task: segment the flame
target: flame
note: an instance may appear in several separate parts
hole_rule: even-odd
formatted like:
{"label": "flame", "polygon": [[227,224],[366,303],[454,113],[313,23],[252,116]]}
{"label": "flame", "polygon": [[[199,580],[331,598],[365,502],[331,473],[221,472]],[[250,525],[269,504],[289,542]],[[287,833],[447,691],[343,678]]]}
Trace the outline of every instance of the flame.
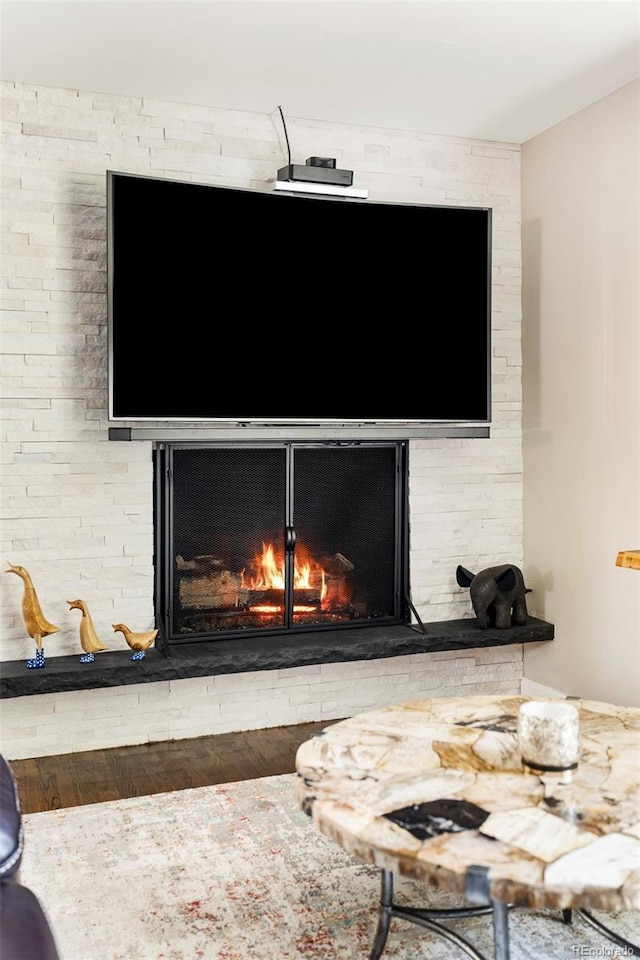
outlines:
{"label": "flame", "polygon": [[[247,577],[245,583],[245,572],[242,570],[242,586],[252,590],[285,590],[285,564],[283,555],[277,557],[273,544],[262,542],[262,552],[256,555],[254,565],[256,573],[253,577]],[[327,590],[325,574],[323,569],[319,565],[315,565],[309,560],[299,561],[294,555],[293,589],[318,589],[321,605],[326,596]],[[265,605],[253,608],[258,612],[270,613],[279,612],[279,608]],[[295,606],[293,611],[300,612],[312,611],[315,607],[303,606]]]}
{"label": "flame", "polygon": [[262,554],[256,558],[256,565],[259,571],[255,584],[253,589],[280,589],[284,590],[285,585],[284,566],[284,562],[279,566],[276,560],[274,548],[272,544],[265,545],[263,542],[262,549]]}
{"label": "flame", "polygon": [[[284,559],[276,558],[275,550],[272,544],[262,543],[262,553],[257,555],[255,559],[255,566],[258,572],[254,577],[249,579],[247,586],[252,590],[267,589],[285,589],[285,566]],[[308,561],[299,563],[294,558],[294,574],[293,583],[294,589],[309,589],[313,588],[312,577],[312,563]],[[323,596],[326,592],[325,577],[323,568],[317,567],[317,576],[321,582],[321,592]]]}

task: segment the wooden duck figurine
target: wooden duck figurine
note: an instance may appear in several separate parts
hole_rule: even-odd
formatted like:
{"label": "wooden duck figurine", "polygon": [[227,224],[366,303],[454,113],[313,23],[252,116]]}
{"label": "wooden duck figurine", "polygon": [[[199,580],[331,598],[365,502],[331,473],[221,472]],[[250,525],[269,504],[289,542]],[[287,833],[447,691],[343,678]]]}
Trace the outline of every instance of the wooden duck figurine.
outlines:
{"label": "wooden duck figurine", "polygon": [[22,579],[24,586],[22,602],[22,613],[25,626],[30,637],[36,641],[36,653],[35,658],[27,660],[27,667],[31,669],[45,667],[45,653],[42,643],[44,637],[60,631],[60,627],[56,626],[47,620],[42,611],[30,574],[23,566],[10,564],[6,571],[16,574]]}
{"label": "wooden duck figurine", "polygon": [[91,616],[85,601],[81,600],[75,600],[73,601],[67,601],[70,609],[80,609],[82,612],[79,629],[80,641],[82,648],[85,652],[80,658],[79,662],[84,663],[89,663],[95,661],[95,653],[108,649],[102,642],[98,636]]}
{"label": "wooden duck figurine", "polygon": [[159,631],[157,629],[145,632],[133,632],[125,624],[120,623],[112,625],[114,632],[122,632],[129,647],[136,652],[129,658],[132,660],[142,660],[145,656],[145,652],[154,642]]}

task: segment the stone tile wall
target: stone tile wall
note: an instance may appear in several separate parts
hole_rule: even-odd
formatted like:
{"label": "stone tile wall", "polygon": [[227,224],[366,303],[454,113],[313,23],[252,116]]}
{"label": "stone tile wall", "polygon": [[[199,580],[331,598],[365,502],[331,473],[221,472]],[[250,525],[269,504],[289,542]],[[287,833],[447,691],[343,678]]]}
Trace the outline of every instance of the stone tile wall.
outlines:
{"label": "stone tile wall", "polygon": [[53,693],[2,701],[1,752],[10,760],[173,739],[181,739],[218,733],[324,720],[328,723],[367,710],[406,700],[464,694],[519,693],[522,673],[522,644],[508,646],[405,656],[390,659],[313,666],[78,691],[72,694]]}
{"label": "stone tile wall", "polygon": [[[69,611],[66,600],[86,599],[99,632],[113,649],[125,642],[110,630],[116,620],[144,630],[153,623],[153,540],[151,444],[110,442],[107,435],[106,170],[113,170],[250,188],[266,188],[286,159],[286,148],[277,107],[271,115],[5,82],[2,86],[2,396],[2,572],[10,561],[29,568],[46,616],[62,628],[45,645],[47,657],[79,652],[77,611]],[[288,133],[296,163],[311,155],[332,155],[375,200],[489,206],[493,208],[493,422],[490,439],[411,441],[410,486],[412,598],[423,622],[470,616],[468,593],[455,585],[455,569],[459,561],[471,569],[522,559],[522,515],[520,301],[520,150],[516,145],[287,118]],[[93,721],[114,744],[168,736],[198,736],[215,728],[218,711],[172,725],[155,706],[147,713],[144,704],[162,703],[170,691],[150,683],[131,707],[131,692],[87,692],[78,702],[105,703],[123,697],[121,720]],[[24,747],[9,737],[21,757],[78,748],[76,694],[29,698],[1,703],[3,714],[23,715]],[[26,659],[34,650],[22,627],[19,578],[0,574],[2,611],[1,660]],[[227,729],[317,718],[317,700],[311,693],[292,709],[276,692],[270,710],[250,721],[240,695],[236,709],[227,705]],[[408,375],[435,375],[420,344],[406,356]],[[358,710],[348,665],[340,664],[347,694],[337,700],[340,715]],[[380,661],[390,676],[383,697],[395,700],[402,692],[387,661]],[[40,721],[51,708],[59,721],[44,730]],[[196,699],[203,684],[195,680],[182,682]],[[267,672],[265,691],[274,680]]]}

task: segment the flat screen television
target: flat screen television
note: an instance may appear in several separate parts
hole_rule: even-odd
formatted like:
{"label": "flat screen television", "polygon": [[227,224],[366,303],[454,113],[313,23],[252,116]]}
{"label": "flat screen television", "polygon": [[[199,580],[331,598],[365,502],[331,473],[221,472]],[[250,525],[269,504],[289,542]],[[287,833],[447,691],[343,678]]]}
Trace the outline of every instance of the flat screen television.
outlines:
{"label": "flat screen television", "polygon": [[109,417],[110,421],[215,422],[262,424],[371,424],[490,423],[491,408],[491,209],[360,200],[216,186],[108,171],[107,180],[109,378]]}

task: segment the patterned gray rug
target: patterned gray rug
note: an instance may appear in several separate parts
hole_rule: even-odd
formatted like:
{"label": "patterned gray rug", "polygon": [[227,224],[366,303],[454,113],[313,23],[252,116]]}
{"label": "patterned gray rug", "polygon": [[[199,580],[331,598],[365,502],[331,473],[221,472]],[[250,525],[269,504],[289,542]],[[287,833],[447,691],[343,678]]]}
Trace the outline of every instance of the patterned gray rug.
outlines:
{"label": "patterned gray rug", "polygon": [[[376,927],[380,871],[360,863],[315,830],[311,821],[294,805],[294,776],[287,775],[27,815],[22,879],[40,898],[54,930],[62,960],[367,960]],[[577,914],[569,926],[555,913],[515,910],[510,914],[511,960],[569,960],[576,957],[622,957],[626,953],[592,929]],[[467,956],[458,947],[417,926],[394,920],[382,960],[454,960]],[[405,880],[396,885],[396,901],[415,906],[461,906],[461,899],[429,891]],[[494,957],[490,917],[456,920],[452,927],[489,958]],[[605,918],[627,939],[637,940],[638,914]]]}

